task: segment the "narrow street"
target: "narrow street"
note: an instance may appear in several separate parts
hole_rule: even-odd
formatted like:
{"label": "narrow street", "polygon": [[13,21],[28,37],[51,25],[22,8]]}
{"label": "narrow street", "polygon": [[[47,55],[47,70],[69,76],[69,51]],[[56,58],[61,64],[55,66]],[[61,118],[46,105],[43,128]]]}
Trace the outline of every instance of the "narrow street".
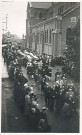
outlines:
{"label": "narrow street", "polygon": [[[2,125],[1,129],[2,133],[20,133],[18,132],[26,133],[30,133],[35,132],[32,128],[28,126],[28,121],[23,113],[22,113],[17,105],[14,100],[13,91],[14,87],[13,82],[9,80],[7,71],[6,64],[5,65],[3,59],[2,61],[3,68],[2,73],[2,122],[1,126]],[[48,109],[47,111],[48,121],[51,127],[51,132],[58,133],[78,133],[79,131],[79,115],[68,118],[65,118],[62,113],[58,115],[57,113],[56,115],[55,105],[53,110],[52,111]],[[44,105],[45,107],[44,97],[45,96],[41,94],[40,86],[35,83],[33,79],[29,79],[26,72],[26,70],[23,66],[22,69],[23,73],[28,79],[28,84],[32,85],[32,86],[34,89],[34,91],[38,98],[38,102],[41,109]],[[54,76],[52,76],[50,83],[51,85],[53,82]],[[56,66],[55,68],[57,68]]]}
{"label": "narrow street", "polygon": [[2,30],[1,36],[2,40],[1,46],[2,50],[2,55],[1,68],[2,72],[1,79],[1,132],[4,133],[80,133],[80,98],[80,23],[80,10],[81,4],[79,1],[73,2],[74,1],[64,2],[57,2],[53,1],[47,2],[48,1],[43,2],[39,1],[33,2],[27,0],[15,1],[11,1],[2,1],[1,3],[3,12],[2,13],[2,26],[1,30]]}

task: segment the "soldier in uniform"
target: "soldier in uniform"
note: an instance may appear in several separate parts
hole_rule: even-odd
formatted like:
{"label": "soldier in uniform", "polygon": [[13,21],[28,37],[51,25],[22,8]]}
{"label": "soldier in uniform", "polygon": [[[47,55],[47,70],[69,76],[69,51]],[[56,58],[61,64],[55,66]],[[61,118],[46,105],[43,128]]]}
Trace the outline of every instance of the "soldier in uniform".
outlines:
{"label": "soldier in uniform", "polygon": [[55,81],[56,83],[57,75],[61,74],[60,73],[58,68],[57,71],[55,74]]}
{"label": "soldier in uniform", "polygon": [[46,79],[44,78],[42,78],[41,83],[41,94],[45,92],[44,91],[46,83]]}
{"label": "soldier in uniform", "polygon": [[58,83],[55,87],[55,92],[56,96],[55,100],[56,98],[56,110],[57,108],[56,112],[59,113],[60,111],[60,85]]}
{"label": "soldier in uniform", "polygon": [[45,104],[48,105],[48,101],[49,91],[49,85],[50,84],[46,83],[44,91],[45,97]]}
{"label": "soldier in uniform", "polygon": [[29,117],[31,104],[30,99],[30,94],[28,90],[25,97],[25,114],[28,118]]}
{"label": "soldier in uniform", "polygon": [[48,98],[48,105],[51,110],[54,108],[54,103],[55,95],[55,91],[53,87],[49,87]]}

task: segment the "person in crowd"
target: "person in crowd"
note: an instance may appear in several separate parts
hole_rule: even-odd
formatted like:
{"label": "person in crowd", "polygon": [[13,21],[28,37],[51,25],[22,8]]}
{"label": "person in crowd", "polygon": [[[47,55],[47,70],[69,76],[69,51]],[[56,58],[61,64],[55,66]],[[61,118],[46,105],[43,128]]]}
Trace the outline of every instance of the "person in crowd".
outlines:
{"label": "person in crowd", "polygon": [[44,89],[45,102],[46,105],[48,105],[48,101],[49,91],[49,84],[47,82]]}
{"label": "person in crowd", "polygon": [[65,101],[65,87],[64,84],[60,90],[60,100],[59,98],[60,102],[60,111],[62,111]]}
{"label": "person in crowd", "polygon": [[31,104],[30,99],[30,92],[29,91],[25,91],[27,92],[25,98],[25,114],[28,118],[29,117]]}
{"label": "person in crowd", "polygon": [[70,103],[74,98],[74,93],[70,87],[69,89],[65,94],[65,98],[66,102]]}
{"label": "person in crowd", "polygon": [[41,83],[41,94],[43,94],[45,90],[46,80],[45,78],[42,78]]}
{"label": "person in crowd", "polygon": [[55,74],[55,83],[57,79],[57,75],[60,75],[59,69],[57,69],[57,72]]}
{"label": "person in crowd", "polygon": [[63,85],[64,85],[62,77],[61,77],[60,81],[59,85],[60,83],[60,87],[61,89]]}
{"label": "person in crowd", "polygon": [[54,87],[49,87],[48,98],[48,106],[52,111],[54,107],[55,92],[56,91],[52,88]]}
{"label": "person in crowd", "polygon": [[55,89],[55,94],[56,98],[55,96],[56,102],[56,112],[59,113],[60,111],[60,85],[58,84],[56,84]]}

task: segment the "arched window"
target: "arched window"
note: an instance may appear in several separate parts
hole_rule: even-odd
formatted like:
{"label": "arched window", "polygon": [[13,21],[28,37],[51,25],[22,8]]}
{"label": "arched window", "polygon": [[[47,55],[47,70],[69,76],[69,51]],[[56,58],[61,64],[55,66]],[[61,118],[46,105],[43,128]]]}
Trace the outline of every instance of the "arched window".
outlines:
{"label": "arched window", "polygon": [[45,44],[46,42],[46,29],[45,31]]}
{"label": "arched window", "polygon": [[37,42],[39,42],[39,32],[37,32]]}
{"label": "arched window", "polygon": [[40,11],[39,15],[39,19],[42,19],[42,13]]}
{"label": "arched window", "polygon": [[33,42],[35,42],[35,33],[33,33]]}
{"label": "arched window", "polygon": [[49,43],[51,43],[51,30],[50,28],[49,36],[50,38],[49,39]]}
{"label": "arched window", "polygon": [[47,44],[48,42],[48,29],[47,31]]}

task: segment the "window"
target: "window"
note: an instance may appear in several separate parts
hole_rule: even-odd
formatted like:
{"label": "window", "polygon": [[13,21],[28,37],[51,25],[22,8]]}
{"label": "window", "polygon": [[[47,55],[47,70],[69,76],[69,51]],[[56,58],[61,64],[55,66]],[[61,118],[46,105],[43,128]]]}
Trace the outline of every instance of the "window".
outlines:
{"label": "window", "polygon": [[40,33],[40,44],[41,42],[41,31]]}
{"label": "window", "polygon": [[33,32],[31,36],[31,40],[33,43]]}
{"label": "window", "polygon": [[53,11],[52,11],[50,12],[49,13],[49,17],[53,17]]}
{"label": "window", "polygon": [[33,33],[33,42],[35,42],[35,33]]}
{"label": "window", "polygon": [[38,16],[38,13],[36,11],[35,13],[35,18],[39,17]]}
{"label": "window", "polygon": [[64,5],[62,5],[61,8],[61,13],[63,13]]}
{"label": "window", "polygon": [[52,33],[50,28],[50,32],[49,36],[50,38],[49,39],[49,43],[51,43],[51,35]]}
{"label": "window", "polygon": [[58,13],[59,15],[63,13],[64,5],[63,5],[59,7],[58,8]]}
{"label": "window", "polygon": [[45,43],[48,43],[48,30],[45,30]]}
{"label": "window", "polygon": [[46,42],[46,29],[45,31],[45,44]]}
{"label": "window", "polygon": [[39,42],[39,32],[37,32],[37,42]]}
{"label": "window", "polygon": [[39,15],[39,19],[42,19],[42,13],[40,11]]}
{"label": "window", "polygon": [[58,6],[58,16],[60,13],[60,8]]}
{"label": "window", "polygon": [[52,31],[53,33],[53,28]]}
{"label": "window", "polygon": [[47,44],[48,42],[48,29],[47,31]]}

